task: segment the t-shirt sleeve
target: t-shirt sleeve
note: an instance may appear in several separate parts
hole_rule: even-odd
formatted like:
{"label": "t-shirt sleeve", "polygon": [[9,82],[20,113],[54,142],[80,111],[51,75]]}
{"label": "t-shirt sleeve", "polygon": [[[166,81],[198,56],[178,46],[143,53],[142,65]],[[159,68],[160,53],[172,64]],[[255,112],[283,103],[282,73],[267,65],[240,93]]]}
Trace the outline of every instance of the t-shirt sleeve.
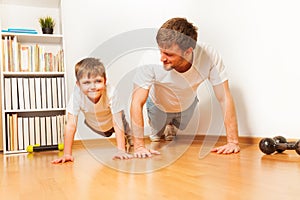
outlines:
{"label": "t-shirt sleeve", "polygon": [[159,52],[156,50],[148,50],[150,51],[145,51],[141,58],[141,59],[138,66],[139,66],[136,70],[135,77],[134,75],[133,82],[134,84],[141,87],[145,89],[149,89],[151,85],[152,85],[155,78],[155,75],[154,70],[155,66],[159,65]]}
{"label": "t-shirt sleeve", "polygon": [[69,113],[73,115],[78,116],[78,115],[80,111],[80,89],[76,86],[75,85],[73,92],[70,97],[66,108],[67,113]]}
{"label": "t-shirt sleeve", "polygon": [[211,47],[209,47],[207,48],[209,57],[210,57],[211,63],[210,73],[208,78],[212,85],[217,85],[222,83],[227,80],[228,80],[228,77],[226,67],[223,62],[222,58],[218,52],[213,48]]}
{"label": "t-shirt sleeve", "polygon": [[152,66],[150,65],[147,65],[139,67],[136,69],[136,73],[133,79],[133,83],[136,85],[145,89],[149,89],[153,82],[154,72],[153,74]]}

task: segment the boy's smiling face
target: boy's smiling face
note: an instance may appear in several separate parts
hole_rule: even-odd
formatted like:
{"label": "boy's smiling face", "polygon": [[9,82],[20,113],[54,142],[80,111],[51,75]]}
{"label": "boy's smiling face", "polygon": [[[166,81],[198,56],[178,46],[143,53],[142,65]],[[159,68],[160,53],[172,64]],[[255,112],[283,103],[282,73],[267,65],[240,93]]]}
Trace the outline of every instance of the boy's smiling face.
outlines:
{"label": "boy's smiling face", "polygon": [[97,103],[100,99],[102,95],[106,85],[105,84],[106,81],[104,77],[100,76],[97,76],[89,77],[86,75],[85,74],[78,82],[77,80],[77,84],[80,89],[92,102]]}

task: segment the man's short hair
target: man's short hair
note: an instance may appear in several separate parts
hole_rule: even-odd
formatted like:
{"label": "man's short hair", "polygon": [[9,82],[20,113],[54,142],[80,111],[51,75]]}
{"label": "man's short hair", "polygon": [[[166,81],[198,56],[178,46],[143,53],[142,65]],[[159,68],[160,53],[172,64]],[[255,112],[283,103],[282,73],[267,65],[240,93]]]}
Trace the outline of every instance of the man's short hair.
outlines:
{"label": "man's short hair", "polygon": [[195,48],[197,41],[197,27],[195,27],[192,23],[188,22],[185,18],[172,18],[167,21],[162,25],[158,31],[156,38],[159,47],[164,48],[169,48],[173,45],[176,44],[183,50],[185,50],[191,47]]}

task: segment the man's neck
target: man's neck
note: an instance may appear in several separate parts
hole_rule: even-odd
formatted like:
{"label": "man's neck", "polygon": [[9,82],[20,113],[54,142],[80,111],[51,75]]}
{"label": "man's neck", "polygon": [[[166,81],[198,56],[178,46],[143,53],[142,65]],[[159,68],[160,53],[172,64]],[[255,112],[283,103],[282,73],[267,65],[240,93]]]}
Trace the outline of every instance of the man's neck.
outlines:
{"label": "man's neck", "polygon": [[185,64],[181,67],[176,69],[177,72],[182,73],[186,72],[187,71],[191,68],[193,61],[193,53],[191,53],[191,54],[187,56]]}

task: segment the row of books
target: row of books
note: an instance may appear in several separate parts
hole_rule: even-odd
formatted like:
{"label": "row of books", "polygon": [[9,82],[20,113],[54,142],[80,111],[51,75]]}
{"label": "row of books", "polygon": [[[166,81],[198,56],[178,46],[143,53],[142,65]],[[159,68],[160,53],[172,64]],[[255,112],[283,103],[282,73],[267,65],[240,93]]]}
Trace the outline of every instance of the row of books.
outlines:
{"label": "row of books", "polygon": [[41,116],[33,117],[21,117],[16,114],[6,114],[6,151],[18,151],[25,150],[30,145],[36,145],[38,144],[42,146],[55,145],[63,143],[63,135],[64,127],[65,115],[61,115],[40,117]]}
{"label": "row of books", "polygon": [[64,53],[62,49],[57,52],[47,52],[45,49],[46,46],[42,46],[38,44],[31,45],[27,44],[23,44],[19,43],[16,36],[2,36],[2,56],[3,64],[2,62],[3,71],[8,72],[64,72]]}
{"label": "row of books", "polygon": [[23,77],[4,77],[4,100],[5,110],[9,111],[12,110],[18,110],[41,109],[48,109],[65,108],[65,90],[64,77],[29,77],[31,78]]}

